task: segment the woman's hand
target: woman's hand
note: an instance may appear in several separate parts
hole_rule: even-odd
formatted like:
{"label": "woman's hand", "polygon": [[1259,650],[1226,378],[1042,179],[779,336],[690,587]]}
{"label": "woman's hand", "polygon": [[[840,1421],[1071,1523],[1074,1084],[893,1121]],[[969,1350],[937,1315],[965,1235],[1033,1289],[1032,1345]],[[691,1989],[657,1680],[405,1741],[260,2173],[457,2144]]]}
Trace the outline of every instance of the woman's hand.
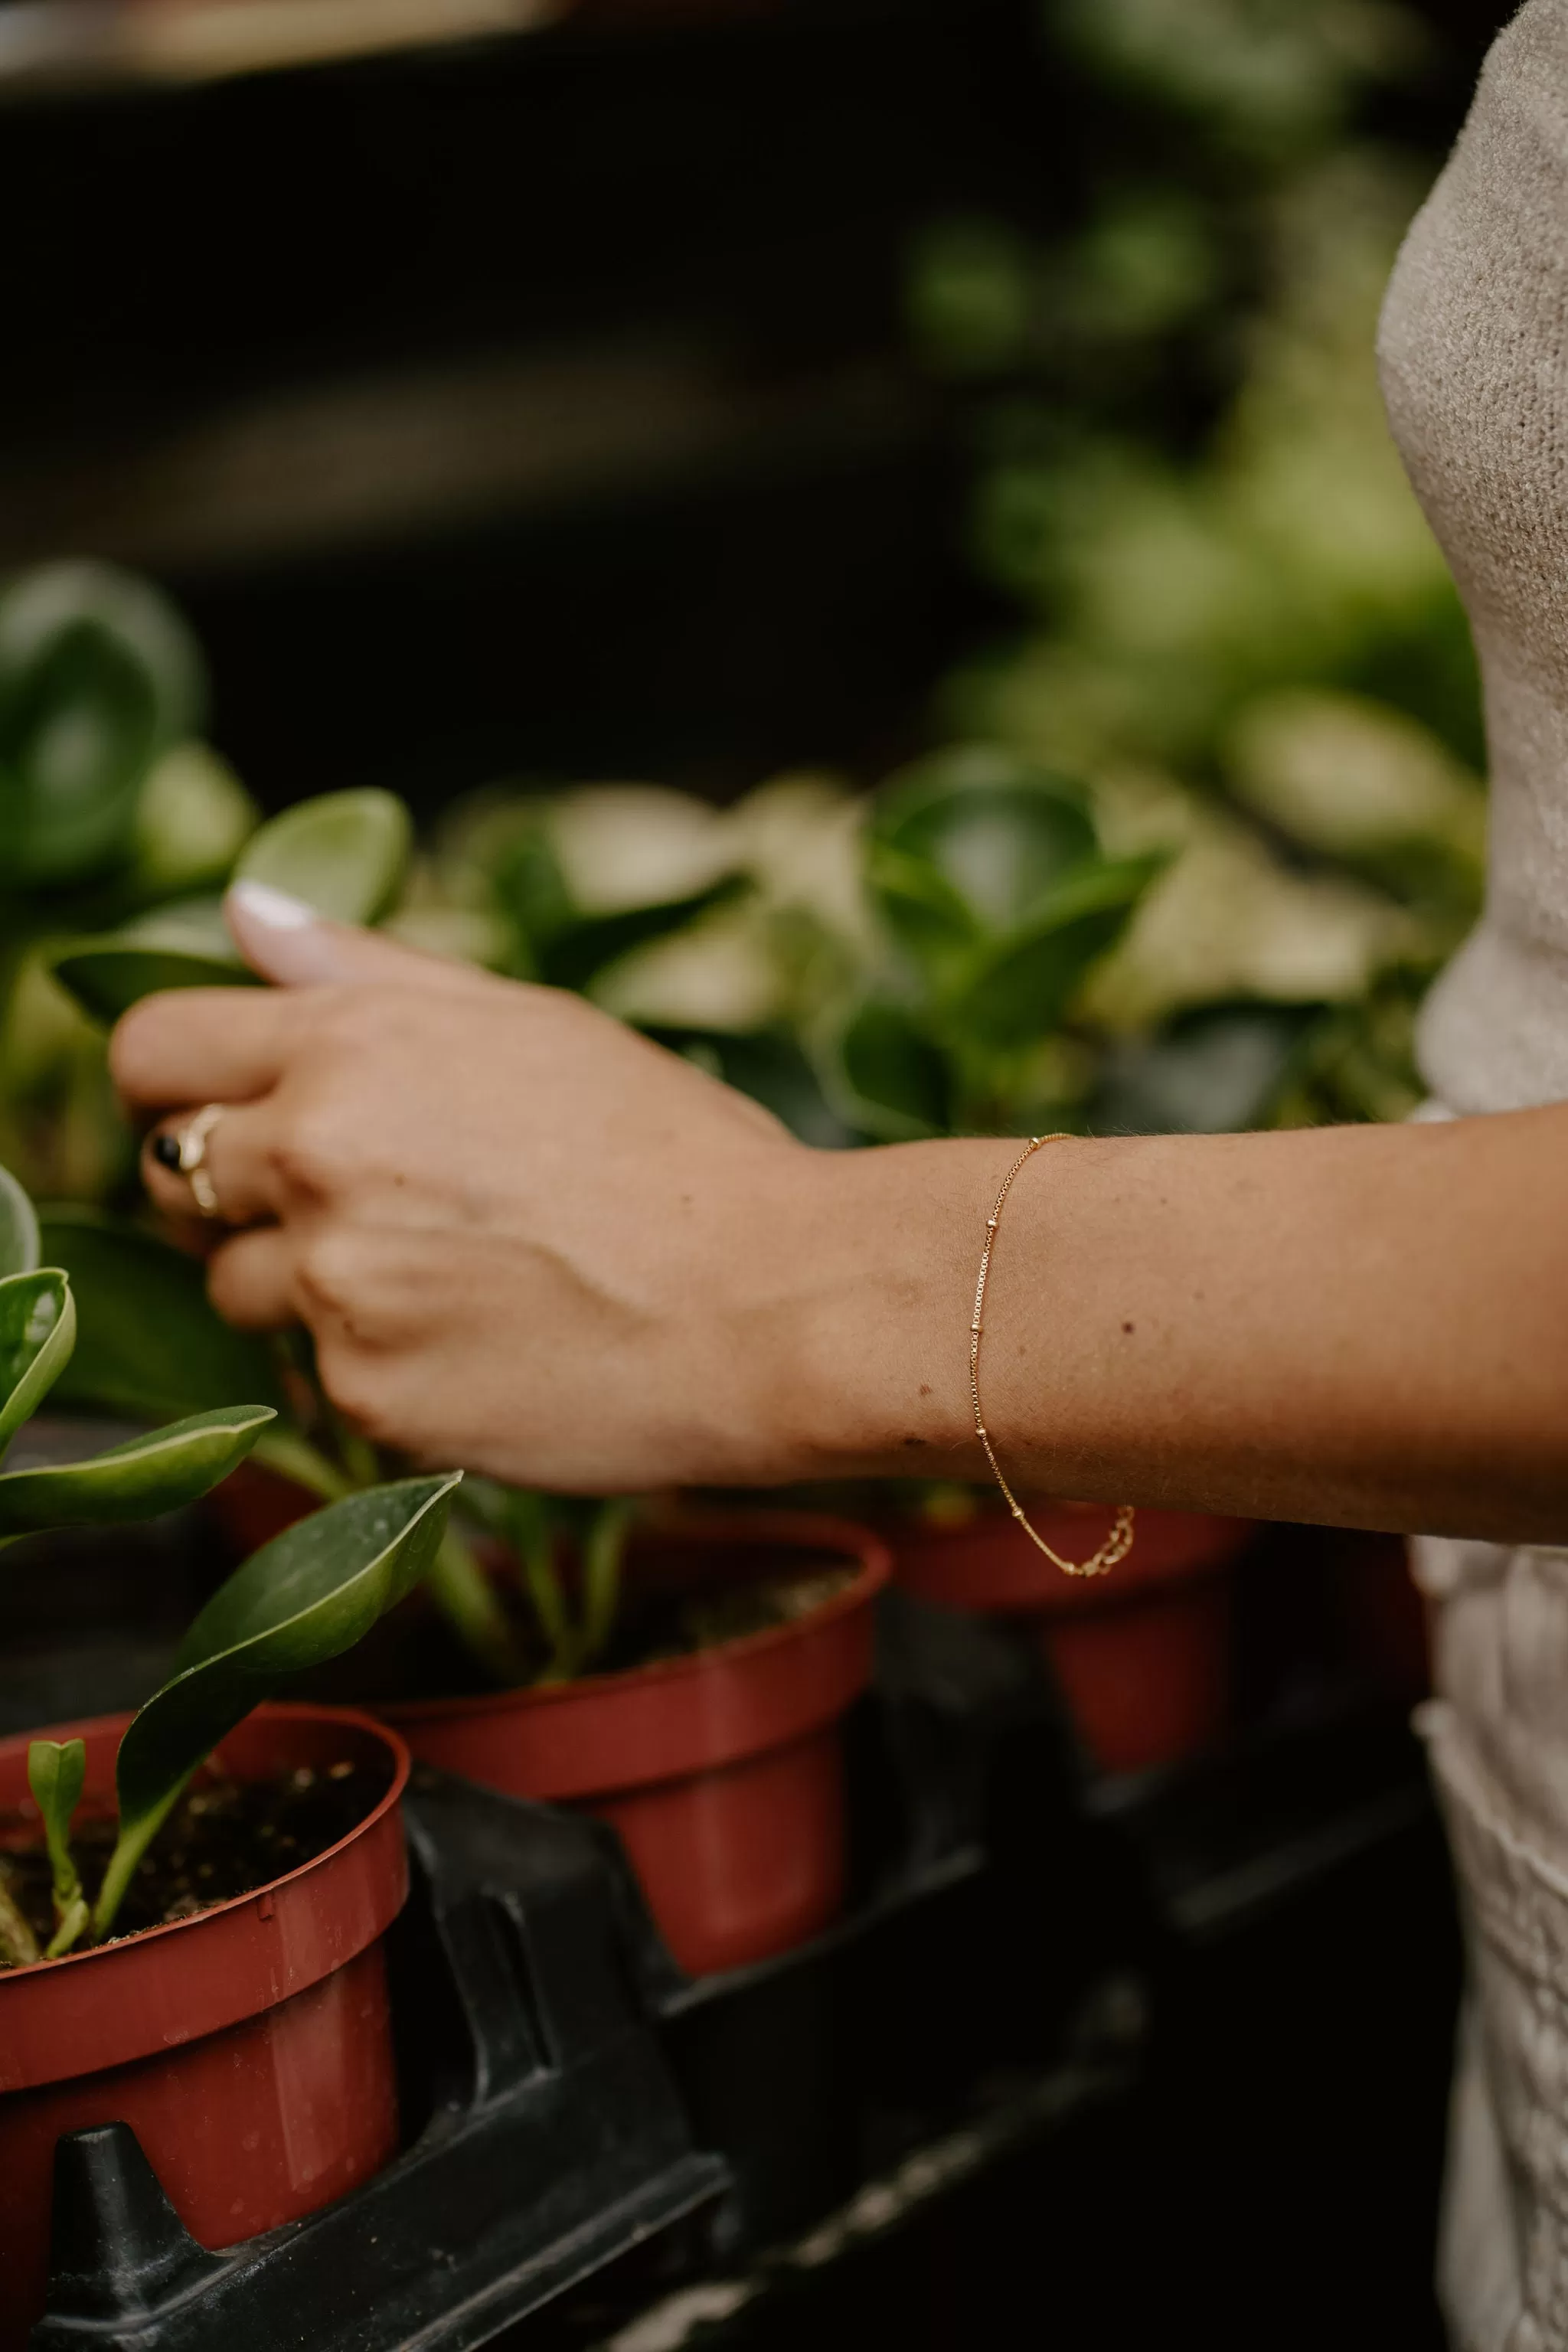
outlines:
{"label": "woman's hand", "polygon": [[231,894],[230,920],[242,950],[279,988],[176,992],[143,1001],[121,1021],[111,1044],[114,1078],[133,1116],[161,1122],[142,1153],[148,1189],[173,1219],[191,1219],[188,1181],[153,1158],[153,1142],[208,1100],[225,1105],[205,1152],[222,1222],[208,1269],[213,1302],[234,1323],[264,1330],[303,1320],[312,1333],[326,1391],[351,1422],[376,1442],[521,1483],[596,1492],[797,1475],[819,1459],[785,1391],[803,1272],[825,1263],[822,1174],[842,1158],[801,1147],[762,1108],[573,996],[483,975],[316,919],[254,886]]}
{"label": "woman's hand", "polygon": [[[247,961],[281,985],[150,996],[114,1030],[112,1075],[132,1116],[158,1122],[142,1149],[145,1182],[168,1216],[191,1224],[191,1184],[152,1153],[202,1102],[226,1105],[206,1147],[220,1221],[208,1270],[214,1307],[249,1329],[309,1324],[327,1395],[371,1439],[417,1456],[561,1491],[633,1491],[671,1484],[801,1477],[865,1453],[858,1412],[843,1395],[849,1350],[823,1350],[821,1312],[870,1267],[855,1163],[887,1157],[808,1150],[761,1108],[571,995],[500,980],[315,918],[274,892],[243,886],[230,896],[230,923]],[[952,1216],[948,1310],[962,1311],[963,1220]],[[930,1381],[911,1376],[915,1428],[938,1435]],[[964,1442],[956,1359],[946,1416]],[[878,1381],[901,1357],[877,1354]]]}

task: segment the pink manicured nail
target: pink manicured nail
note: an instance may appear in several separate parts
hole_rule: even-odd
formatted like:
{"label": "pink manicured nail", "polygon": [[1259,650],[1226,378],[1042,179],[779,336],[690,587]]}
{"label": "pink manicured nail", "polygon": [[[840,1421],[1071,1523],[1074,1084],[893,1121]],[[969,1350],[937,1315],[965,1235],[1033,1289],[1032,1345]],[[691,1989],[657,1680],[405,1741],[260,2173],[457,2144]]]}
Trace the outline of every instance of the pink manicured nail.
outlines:
{"label": "pink manicured nail", "polygon": [[289,931],[304,929],[319,920],[315,910],[304,901],[262,882],[243,879],[234,884],[227,894],[229,900],[244,917],[268,929]]}

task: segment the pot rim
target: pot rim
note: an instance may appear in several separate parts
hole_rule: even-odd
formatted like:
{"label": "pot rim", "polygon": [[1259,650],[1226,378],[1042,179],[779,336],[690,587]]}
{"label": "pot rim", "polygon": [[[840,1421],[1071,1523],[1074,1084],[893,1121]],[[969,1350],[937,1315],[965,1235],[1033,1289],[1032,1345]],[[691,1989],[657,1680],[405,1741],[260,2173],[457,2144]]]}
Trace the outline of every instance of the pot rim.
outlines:
{"label": "pot rim", "polygon": [[[108,1958],[132,1947],[145,1948],[156,1939],[199,1929],[323,1868],[368,1832],[401,1802],[412,1769],[412,1755],[394,1725],[360,1709],[303,1701],[260,1701],[225,1738],[257,1716],[278,1719],[339,1722],[374,1735],[392,1752],[392,1781],[376,1803],[334,1843],[292,1869],[189,1916],[113,1937],[110,1940],[50,1959],[0,1969],[0,1999],[5,1998],[6,1986],[81,1964]],[[62,1725],[42,1727],[0,1738],[0,1760],[39,1738],[84,1737],[127,1727],[137,1710],[123,1710]],[[211,1754],[221,1757],[224,1742],[220,1740]]]}
{"label": "pot rim", "polygon": [[542,1706],[612,1699],[617,1691],[699,1681],[739,1658],[749,1659],[786,1646],[868,1605],[889,1582],[894,1570],[890,1546],[876,1530],[851,1521],[809,1512],[760,1510],[755,1512],[716,1513],[649,1533],[705,1543],[746,1538],[790,1542],[847,1556],[858,1565],[851,1583],[800,1617],[783,1624],[735,1636],[694,1653],[554,1684],[519,1685],[499,1691],[395,1699],[377,1703],[378,1713],[388,1724],[416,1723],[426,1715],[483,1717],[524,1706]]}

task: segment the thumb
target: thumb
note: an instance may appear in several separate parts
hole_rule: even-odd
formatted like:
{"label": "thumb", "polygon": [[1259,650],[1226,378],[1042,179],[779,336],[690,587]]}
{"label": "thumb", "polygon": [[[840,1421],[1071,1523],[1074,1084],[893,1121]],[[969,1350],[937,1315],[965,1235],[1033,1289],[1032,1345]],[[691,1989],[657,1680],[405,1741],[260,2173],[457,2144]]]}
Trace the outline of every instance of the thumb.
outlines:
{"label": "thumb", "polygon": [[224,899],[225,921],[244,960],[266,980],[288,986],[377,982],[449,990],[468,989],[484,977],[468,967],[398,942],[381,934],[324,918],[303,900],[258,881],[241,880],[231,887]]}

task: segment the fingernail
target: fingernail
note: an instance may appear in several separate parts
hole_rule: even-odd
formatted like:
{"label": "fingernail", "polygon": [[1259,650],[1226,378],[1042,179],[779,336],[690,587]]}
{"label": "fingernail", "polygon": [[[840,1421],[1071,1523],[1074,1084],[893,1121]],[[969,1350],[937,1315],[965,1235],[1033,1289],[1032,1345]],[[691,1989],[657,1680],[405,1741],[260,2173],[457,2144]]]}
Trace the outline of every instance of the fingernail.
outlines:
{"label": "fingernail", "polygon": [[318,921],[317,911],[302,900],[262,882],[242,879],[232,885],[226,896],[244,916],[270,929],[292,931],[305,928]]}

